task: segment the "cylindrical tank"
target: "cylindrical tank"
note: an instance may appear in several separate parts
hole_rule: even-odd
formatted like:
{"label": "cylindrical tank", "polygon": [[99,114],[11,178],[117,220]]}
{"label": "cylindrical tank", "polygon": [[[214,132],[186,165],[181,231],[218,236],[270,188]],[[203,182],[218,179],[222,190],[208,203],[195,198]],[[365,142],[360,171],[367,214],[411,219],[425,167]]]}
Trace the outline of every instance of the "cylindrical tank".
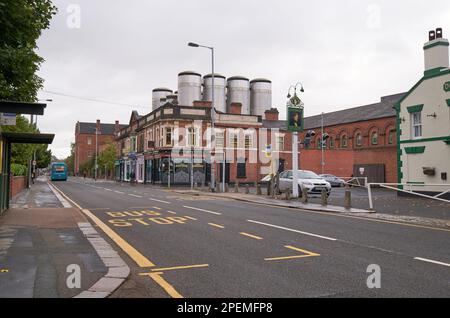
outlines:
{"label": "cylindrical tank", "polygon": [[212,90],[214,89],[214,101],[214,106],[216,110],[222,112],[226,112],[226,83],[225,76],[215,73],[214,76],[214,87],[213,89],[212,82],[212,75],[210,74],[204,76],[203,101],[212,101]]}
{"label": "cylindrical tank", "polygon": [[173,91],[167,88],[161,88],[163,87],[159,88],[156,88],[152,90],[152,111],[160,107],[160,99],[165,97],[173,93]]}
{"label": "cylindrical tank", "polygon": [[261,78],[250,81],[250,111],[251,115],[257,115],[264,116],[265,111],[271,109],[272,105],[272,85],[270,80]]}
{"label": "cylindrical tank", "polygon": [[242,111],[241,109],[242,114],[250,114],[250,92],[249,79],[241,76],[234,76],[227,79],[227,112],[230,112],[230,107],[231,103],[242,103]]}
{"label": "cylindrical tank", "polygon": [[182,106],[193,106],[193,102],[201,100],[201,92],[202,78],[200,74],[192,71],[186,71],[178,74],[178,104]]}

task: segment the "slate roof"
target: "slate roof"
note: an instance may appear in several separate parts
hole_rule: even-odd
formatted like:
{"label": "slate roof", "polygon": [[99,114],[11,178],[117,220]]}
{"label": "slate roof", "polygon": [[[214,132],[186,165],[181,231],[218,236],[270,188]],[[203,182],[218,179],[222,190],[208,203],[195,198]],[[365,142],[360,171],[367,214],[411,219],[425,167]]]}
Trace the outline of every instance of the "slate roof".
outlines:
{"label": "slate roof", "polygon": [[[95,122],[91,123],[87,122],[79,122],[79,133],[86,134],[95,134],[96,124]],[[105,135],[114,135],[115,128],[115,124],[101,123],[100,124],[100,129],[102,134]],[[120,129],[127,127],[127,125],[120,124]]]}
{"label": "slate roof", "polygon": [[[346,109],[328,113],[324,113],[324,125],[329,126],[370,120],[395,116],[396,114],[393,108],[394,104],[403,97],[406,93],[397,94],[381,97],[380,102],[372,104]],[[317,128],[321,126],[321,115],[317,115],[304,118],[305,129]],[[267,128],[277,128],[281,130],[286,129],[286,121],[282,120],[278,121],[271,121],[263,120],[263,126]]]}

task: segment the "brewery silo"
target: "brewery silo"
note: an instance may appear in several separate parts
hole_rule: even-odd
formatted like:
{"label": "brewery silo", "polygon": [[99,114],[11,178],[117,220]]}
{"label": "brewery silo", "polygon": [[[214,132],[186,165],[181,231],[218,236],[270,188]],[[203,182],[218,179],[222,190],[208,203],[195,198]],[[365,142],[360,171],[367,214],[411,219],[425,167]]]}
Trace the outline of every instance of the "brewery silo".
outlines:
{"label": "brewery silo", "polygon": [[262,78],[258,78],[250,81],[250,114],[264,116],[265,111],[271,109],[272,105],[272,85],[270,80]]}
{"label": "brewery silo", "polygon": [[167,88],[159,87],[161,88],[156,88],[152,90],[152,111],[160,107],[160,102],[161,98],[164,98],[169,95],[173,93],[173,91]]}
{"label": "brewery silo", "polygon": [[242,107],[241,110],[242,114],[250,114],[250,92],[249,79],[241,76],[234,76],[227,79],[227,112],[230,112],[230,107],[231,103],[241,103]]}
{"label": "brewery silo", "polygon": [[178,104],[182,106],[193,106],[193,102],[201,100],[201,92],[202,78],[200,74],[192,71],[186,71],[178,74]]}
{"label": "brewery silo", "polygon": [[215,73],[214,76],[214,89],[212,85],[212,75],[208,74],[204,76],[203,101],[212,101],[212,91],[214,90],[214,106],[216,110],[222,112],[226,112],[226,81],[225,76]]}

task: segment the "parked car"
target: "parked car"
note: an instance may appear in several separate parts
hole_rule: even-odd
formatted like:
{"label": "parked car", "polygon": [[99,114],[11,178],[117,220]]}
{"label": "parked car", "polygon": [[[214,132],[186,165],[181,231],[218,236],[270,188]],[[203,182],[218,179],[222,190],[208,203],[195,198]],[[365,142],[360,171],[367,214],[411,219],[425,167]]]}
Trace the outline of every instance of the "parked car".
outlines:
{"label": "parked car", "polygon": [[328,182],[329,182],[332,187],[342,187],[345,185],[345,181],[342,179],[333,175],[329,174],[321,174],[319,176]]}
{"label": "parked car", "polygon": [[[297,174],[298,178],[299,195],[301,196],[303,189],[307,189],[308,195],[320,195],[324,188],[327,192],[328,197],[331,191],[331,184],[319,176],[315,173],[311,171],[305,170],[298,170]],[[279,180],[279,184],[278,188],[280,192],[285,192],[292,189],[293,170],[287,170],[280,173]]]}

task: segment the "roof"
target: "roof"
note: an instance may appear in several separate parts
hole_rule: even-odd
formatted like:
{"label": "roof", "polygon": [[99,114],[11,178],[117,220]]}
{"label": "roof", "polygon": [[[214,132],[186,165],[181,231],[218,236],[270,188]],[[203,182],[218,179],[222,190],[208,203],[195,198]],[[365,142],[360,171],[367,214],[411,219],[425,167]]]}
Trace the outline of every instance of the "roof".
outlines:
{"label": "roof", "polygon": [[0,101],[0,112],[5,113],[28,114],[39,115],[43,115],[44,113],[44,109],[47,105],[44,103],[31,103],[25,102],[5,101]]}
{"label": "roof", "polygon": [[[342,124],[371,120],[388,117],[393,117],[397,115],[393,107],[395,103],[403,97],[405,93],[391,95],[382,97],[380,102],[333,112],[323,114],[324,126],[332,126]],[[316,116],[305,117],[304,122],[305,126],[304,129],[308,129],[320,127],[322,116],[320,115],[314,115]],[[286,121],[270,121],[264,120],[263,123],[264,127],[275,129],[275,128],[282,129],[286,129]]]}
{"label": "roof", "polygon": [[[78,122],[79,128],[79,133],[84,134],[95,134],[96,126],[97,125],[95,122],[91,123],[87,122]],[[104,123],[100,123],[100,129],[102,134],[105,135],[114,135],[115,129],[115,124]],[[120,124],[120,129],[127,127],[127,125]]]}
{"label": "roof", "polygon": [[41,144],[51,144],[53,141],[55,135],[53,134],[30,133],[10,132],[2,132],[1,135],[9,142],[14,143],[18,143]]}

